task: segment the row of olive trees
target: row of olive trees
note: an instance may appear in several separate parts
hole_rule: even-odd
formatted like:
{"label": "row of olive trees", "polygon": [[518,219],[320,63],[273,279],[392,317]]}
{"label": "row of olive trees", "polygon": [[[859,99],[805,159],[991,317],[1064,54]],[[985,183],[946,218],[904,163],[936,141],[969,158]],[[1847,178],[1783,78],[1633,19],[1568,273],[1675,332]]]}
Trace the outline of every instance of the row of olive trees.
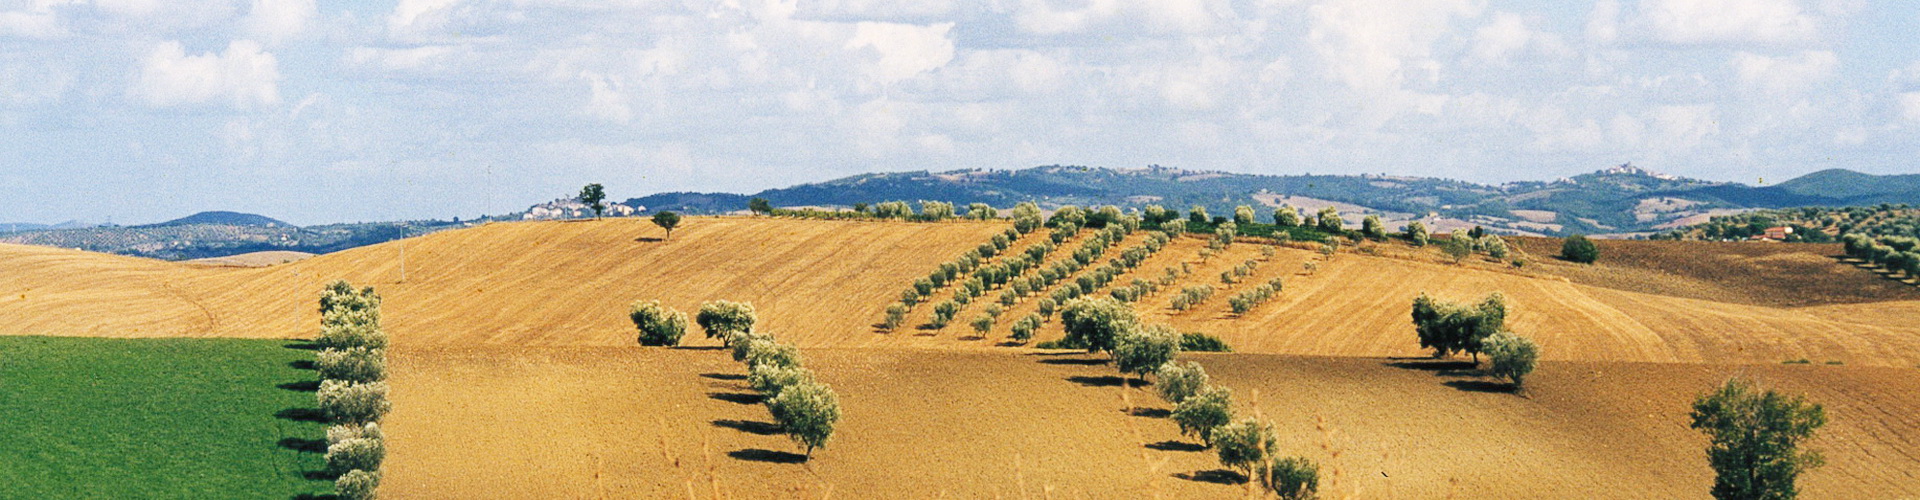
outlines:
{"label": "row of olive trees", "polygon": [[[1057,303],[1063,304],[1073,299],[1089,295],[1110,284],[1119,277],[1138,267],[1148,258],[1165,248],[1171,241],[1171,237],[1161,232],[1154,232],[1149,234],[1141,244],[1123,251],[1105,264],[1073,275],[1073,280],[1062,285],[1051,292],[1050,297]],[[1128,285],[1111,291],[1110,296],[1123,301],[1133,301],[1157,290],[1159,286],[1137,279]],[[1125,235],[1116,233],[1112,241],[1116,243]],[[1080,264],[1092,263],[1093,258],[1081,259]],[[1115,228],[1109,227],[1108,232],[1115,232]],[[1064,270],[1071,272],[1073,267]]]}
{"label": "row of olive trees", "polygon": [[1220,281],[1225,285],[1232,285],[1240,282],[1254,273],[1258,269],[1259,261],[1253,259],[1249,259],[1226,271],[1223,271],[1220,276]]}
{"label": "row of olive trees", "polygon": [[380,296],[370,287],[358,291],[345,281],[335,281],[322,290],[319,301],[322,319],[321,333],[315,342],[322,348],[316,354],[315,366],[322,379],[316,397],[321,413],[333,424],[326,430],[327,444],[325,456],[328,472],[336,476],[336,491],[342,499],[373,499],[380,480],[380,466],[385,456],[384,437],[377,422],[392,409],[387,396],[387,335],[380,327]]}
{"label": "row of olive trees", "polygon": [[1435,299],[1422,292],[1413,300],[1412,317],[1421,348],[1432,349],[1436,358],[1462,352],[1472,354],[1477,366],[1481,352],[1488,354],[1492,362],[1488,374],[1507,379],[1517,388],[1523,387],[1524,379],[1535,369],[1540,349],[1532,340],[1506,330],[1507,304],[1504,295],[1495,292],[1476,304],[1460,304]]}
{"label": "row of olive trees", "polygon": [[1318,468],[1304,458],[1280,458],[1272,424],[1256,418],[1233,419],[1230,390],[1209,386],[1207,375],[1198,363],[1177,364],[1175,359],[1181,349],[1183,335],[1166,325],[1144,325],[1126,304],[1108,299],[1081,299],[1072,300],[1060,313],[1067,335],[1064,343],[1083,347],[1089,352],[1107,351],[1120,373],[1142,378],[1151,375],[1158,379],[1157,392],[1176,407],[1172,417],[1186,435],[1198,435],[1207,446],[1216,450],[1223,465],[1236,469],[1268,489],[1289,498],[1309,498],[1318,487]]}
{"label": "row of olive trees", "polygon": [[[942,263],[927,276],[914,281],[910,287],[902,292],[900,301],[885,310],[881,325],[885,331],[893,331],[904,324],[906,316],[913,307],[927,300],[937,291],[956,284],[952,306],[936,305],[936,309],[951,309],[957,312],[959,306],[1006,282],[1012,276],[1034,265],[1055,249],[1054,245],[1044,244],[1031,246],[1022,253],[993,263],[992,259],[1007,250],[1023,234],[1016,228],[1009,228],[1003,233],[994,234],[990,239],[949,262]],[[945,322],[935,321],[936,325],[944,328]]]}
{"label": "row of olive trees", "polygon": [[1920,277],[1920,239],[1902,236],[1891,236],[1876,238],[1857,233],[1851,233],[1842,237],[1841,241],[1846,255],[1860,261],[1886,270],[1889,274],[1900,273],[1908,279]]}
{"label": "row of olive trees", "polygon": [[1184,311],[1194,308],[1211,298],[1215,292],[1214,286],[1205,284],[1184,287],[1180,293],[1170,299],[1170,307],[1177,311]]}
{"label": "row of olive trees", "polygon": [[[803,367],[798,349],[791,345],[778,342],[773,336],[756,330],[757,313],[751,303],[718,300],[703,303],[693,320],[704,332],[707,338],[720,340],[730,351],[734,360],[747,364],[749,386],[761,394],[770,413],[786,434],[804,448],[809,459],[814,449],[824,447],[841,416],[836,394],[825,384],[816,381],[813,372]],[[630,317],[639,332],[639,344],[647,346],[677,346],[687,327],[687,315],[662,305],[657,301],[635,302],[630,310]]]}
{"label": "row of olive trees", "polygon": [[1262,284],[1241,292],[1229,298],[1229,305],[1234,315],[1244,315],[1255,307],[1278,295],[1283,289],[1283,279],[1276,277]]}

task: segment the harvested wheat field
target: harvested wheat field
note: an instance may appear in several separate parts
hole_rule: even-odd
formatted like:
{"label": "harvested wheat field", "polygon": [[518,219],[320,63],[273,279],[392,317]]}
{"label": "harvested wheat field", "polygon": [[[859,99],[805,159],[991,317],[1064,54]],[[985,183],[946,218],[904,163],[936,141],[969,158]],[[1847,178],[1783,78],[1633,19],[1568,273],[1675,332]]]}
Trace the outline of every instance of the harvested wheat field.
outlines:
{"label": "harvested wheat field", "polygon": [[[882,310],[916,279],[1009,227],[1003,222],[918,223],[693,217],[670,236],[644,220],[495,223],[252,269],[165,262],[48,248],[0,245],[0,333],[124,337],[308,337],[318,328],[315,299],[322,284],[340,278],[380,290],[385,330],[394,337],[388,467],[382,492],[390,498],[722,497],[1193,498],[1237,496],[1246,490],[1161,414],[1167,406],[1145,391],[1126,391],[1099,357],[1035,350],[1007,340],[1010,322],[1037,309],[1033,297],[1014,303],[986,336],[965,326],[998,292],[976,299],[945,329],[924,328],[932,306],[921,303],[898,332],[879,331]],[[1827,405],[1832,422],[1813,442],[1832,464],[1803,480],[1810,499],[1920,496],[1920,370],[1920,298],[1908,287],[1831,259],[1823,246],[1708,247],[1602,246],[1621,258],[1588,268],[1525,253],[1536,265],[1519,269],[1480,258],[1454,264],[1430,248],[1373,242],[1333,254],[1243,242],[1204,258],[1205,239],[1184,236],[1091,293],[1095,295],[1181,267],[1187,273],[1133,305],[1144,318],[1224,338],[1238,354],[1192,354],[1244,405],[1279,424],[1282,449],[1319,460],[1332,498],[1699,497],[1711,483],[1701,436],[1685,426],[1689,401],[1733,375],[1749,376]],[[703,300],[752,301],[764,330],[804,348],[808,365],[840,395],[845,415],[829,447],[805,464],[743,382],[744,369],[695,329],[677,349],[636,347],[627,305],[650,298],[691,314]],[[1544,362],[1523,398],[1464,369],[1421,357],[1407,311],[1414,294],[1470,301],[1497,290],[1511,298],[1508,326],[1541,342]],[[1241,316],[1229,312],[1227,297],[1277,277],[1283,292]],[[1184,312],[1167,305],[1180,287],[1215,285],[1214,297]],[[1096,269],[1146,240],[1135,233],[1085,267]],[[1258,267],[1238,285],[1220,283],[1219,274],[1250,260]],[[1044,260],[1057,262],[1092,236],[1084,230]],[[1014,242],[1000,260],[1048,237],[1040,230]],[[1060,337],[1058,320],[1043,326],[1036,341]],[[933,293],[936,302],[953,296],[952,285]]]}
{"label": "harvested wheat field", "polygon": [[[895,349],[811,349],[806,363],[839,392],[846,416],[827,447],[805,464],[744,385],[742,367],[721,350],[642,348],[479,348],[412,348],[394,354],[396,411],[387,421],[392,450],[385,493],[398,498],[503,497],[800,498],[1219,498],[1243,494],[1212,456],[1155,411],[1169,408],[1145,389],[1128,391],[1132,403],[1147,410],[1130,416],[1113,368],[1080,354]],[[1810,445],[1826,452],[1830,465],[1803,478],[1807,498],[1885,498],[1920,495],[1920,422],[1908,417],[1920,404],[1911,369],[1835,366],[1727,365],[1549,362],[1529,381],[1529,398],[1503,392],[1500,385],[1443,370],[1457,363],[1379,358],[1329,358],[1234,354],[1195,355],[1241,402],[1240,412],[1258,411],[1277,423],[1283,451],[1322,461],[1328,498],[1702,498],[1711,482],[1701,436],[1685,427],[1691,397],[1737,374],[1825,402],[1833,422]]]}

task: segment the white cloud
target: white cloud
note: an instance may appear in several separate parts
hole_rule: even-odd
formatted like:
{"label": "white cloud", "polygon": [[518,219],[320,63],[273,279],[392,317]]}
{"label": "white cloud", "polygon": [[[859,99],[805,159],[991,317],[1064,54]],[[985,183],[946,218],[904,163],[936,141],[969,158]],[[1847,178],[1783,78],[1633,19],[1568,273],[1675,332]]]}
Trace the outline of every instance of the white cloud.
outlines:
{"label": "white cloud", "polygon": [[1805,11],[1794,0],[1645,0],[1640,5],[1640,13],[1659,39],[1677,44],[1729,44],[1752,43],[1780,44],[1809,42],[1818,39],[1820,21]]}
{"label": "white cloud", "polygon": [[583,72],[581,77],[589,82],[591,94],[585,111],[589,114],[612,122],[624,124],[631,122],[632,114],[628,96],[625,92],[623,84],[613,79],[589,72]]}
{"label": "white cloud", "polygon": [[1598,0],[1589,15],[1585,30],[1586,38],[1591,42],[1601,44],[1611,43],[1618,38],[1620,6],[1618,0]]}
{"label": "white cloud", "polygon": [[1558,36],[1533,29],[1524,16],[1507,12],[1499,12],[1494,14],[1491,22],[1475,31],[1472,56],[1480,60],[1503,64],[1530,48],[1545,55],[1556,57],[1568,55],[1571,51]]}
{"label": "white cloud", "polygon": [[1910,122],[1920,123],[1920,92],[1907,92],[1898,94],[1897,99],[1901,109],[1901,117]]}
{"label": "white cloud", "polygon": [[68,33],[55,13],[49,10],[34,9],[22,11],[0,11],[0,37],[17,37],[35,39],[52,39],[65,37]]}
{"label": "white cloud", "polygon": [[1208,32],[1218,28],[1222,20],[1232,15],[1232,8],[1220,0],[1086,0],[1077,8],[1057,8],[1049,0],[1021,0],[1013,13],[1013,18],[1019,28],[1028,33],[1047,35],[1106,33],[1128,33],[1139,31],[1160,34],[1194,34]]}
{"label": "white cloud", "polygon": [[954,58],[955,51],[954,42],[946,36],[955,24],[950,22],[924,26],[893,23],[861,22],[856,25],[855,33],[846,43],[844,47],[850,49],[872,48],[880,56],[872,66],[870,72],[873,78],[884,84],[890,84],[945,65]]}
{"label": "white cloud", "polygon": [[252,5],[242,23],[245,32],[255,39],[264,41],[272,46],[302,34],[311,19],[317,15],[315,0],[253,0]]}
{"label": "white cloud", "polygon": [[276,59],[257,43],[247,40],[239,40],[230,43],[224,52],[187,55],[180,42],[170,41],[159,43],[142,61],[137,79],[129,93],[152,105],[161,107],[226,101],[235,107],[243,109],[277,104],[279,98],[277,88],[280,76]]}
{"label": "white cloud", "polygon": [[1653,125],[1654,136],[1648,138],[1650,148],[1671,152],[1691,151],[1700,147],[1706,138],[1719,132],[1719,125],[1713,105],[1692,105],[1659,106],[1650,111],[1648,115]]}
{"label": "white cloud", "polygon": [[388,29],[390,33],[397,35],[409,34],[425,30],[424,24],[428,24],[434,14],[438,13],[443,14],[452,7],[458,4],[460,0],[400,0],[388,20]]}
{"label": "white cloud", "polygon": [[1405,110],[1429,111],[1444,103],[1445,97],[1406,90],[1405,85],[1414,81],[1432,83],[1440,78],[1441,63],[1431,56],[1435,40],[1450,33],[1453,17],[1476,17],[1481,5],[1465,0],[1419,2],[1405,5],[1353,0],[1341,0],[1310,6],[1307,11],[1310,24],[1307,36],[1309,43],[1322,59],[1322,68],[1329,77],[1359,92],[1364,112],[1360,123],[1375,128],[1393,116]]}
{"label": "white cloud", "polygon": [[1731,62],[1743,86],[1772,94],[1782,95],[1799,93],[1831,76],[1839,65],[1835,53],[1828,51],[1806,51],[1790,57],[1771,57],[1742,51],[1735,54]]}

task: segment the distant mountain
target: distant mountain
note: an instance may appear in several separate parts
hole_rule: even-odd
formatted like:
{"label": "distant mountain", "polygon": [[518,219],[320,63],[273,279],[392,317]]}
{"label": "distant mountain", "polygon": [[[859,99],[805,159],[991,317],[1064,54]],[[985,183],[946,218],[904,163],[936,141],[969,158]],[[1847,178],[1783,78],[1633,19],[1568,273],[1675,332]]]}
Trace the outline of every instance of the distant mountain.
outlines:
{"label": "distant mountain", "polygon": [[4,233],[54,229],[73,229],[95,227],[99,225],[97,224],[73,220],[63,222],[55,224],[20,223],[14,222],[0,223],[0,233]]}
{"label": "distant mountain", "polygon": [[260,227],[298,227],[278,220],[261,215],[224,211],[205,211],[174,220],[149,225],[144,227],[165,227],[203,224]]}
{"label": "distant mountain", "polygon": [[1627,164],[1560,180],[1489,185],[1426,177],[1371,175],[1259,175],[1159,167],[1120,169],[1054,165],[1015,170],[989,169],[874,173],[747,194],[717,193],[665,193],[627,200],[625,204],[643,211],[672,210],[691,213],[722,213],[742,211],[751,197],[767,198],[778,206],[846,206],[890,200],[986,203],[1002,208],[1032,200],[1047,208],[1069,205],[1114,205],[1136,208],[1151,204],[1182,210],[1198,204],[1214,214],[1229,213],[1235,205],[1253,205],[1264,216],[1283,203],[1311,209],[1335,205],[1355,224],[1362,214],[1378,214],[1391,225],[1417,219],[1445,228],[1479,225],[1508,233],[1558,235],[1572,233],[1645,233],[1726,213],[1759,208],[1887,203],[1920,203],[1920,175],[1878,176],[1842,170],[1821,171],[1774,186],[1760,187],[1687,178],[1653,172]]}

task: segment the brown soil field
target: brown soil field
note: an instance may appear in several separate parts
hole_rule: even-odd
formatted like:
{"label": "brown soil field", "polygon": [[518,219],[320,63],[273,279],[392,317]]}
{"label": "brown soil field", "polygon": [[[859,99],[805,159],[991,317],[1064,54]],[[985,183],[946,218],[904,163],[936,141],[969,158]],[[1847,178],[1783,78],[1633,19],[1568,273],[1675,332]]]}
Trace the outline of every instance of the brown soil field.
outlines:
{"label": "brown soil field", "polygon": [[219,266],[246,267],[263,267],[293,262],[312,257],[316,254],[293,251],[262,251],[221,257],[198,259],[186,261],[192,263]]}
{"label": "brown soil field", "polygon": [[[396,410],[385,423],[391,446],[383,494],[393,498],[830,498],[1218,498],[1244,495],[1243,486],[1222,483],[1217,459],[1152,411],[1168,408],[1147,390],[1121,388],[1111,368],[1078,354],[901,349],[807,349],[807,364],[839,393],[845,415],[832,441],[808,463],[797,463],[797,446],[771,430],[766,410],[746,396],[741,367],[720,350],[641,348],[420,347],[394,353]],[[1420,360],[1190,354],[1208,367],[1216,383],[1234,389],[1241,413],[1258,412],[1276,422],[1284,450],[1322,463],[1326,498],[1704,498],[1712,479],[1704,458],[1704,437],[1686,427],[1691,398],[1738,374],[1825,404],[1832,422],[1809,445],[1825,453],[1829,464],[1802,477],[1805,498],[1893,498],[1920,495],[1920,421],[1909,417],[1920,405],[1913,369],[1840,366],[1704,365],[1549,361],[1529,381],[1527,397],[1501,392],[1497,385]]]}
{"label": "brown soil field", "polygon": [[1834,259],[1842,254],[1839,244],[1619,240],[1595,239],[1602,256],[1594,265],[1578,264],[1557,259],[1562,242],[1561,238],[1508,237],[1514,245],[1529,255],[1528,268],[1568,278],[1576,283],[1643,293],[1753,305],[1785,307],[1898,300],[1920,300],[1920,288],[1893,281]]}

